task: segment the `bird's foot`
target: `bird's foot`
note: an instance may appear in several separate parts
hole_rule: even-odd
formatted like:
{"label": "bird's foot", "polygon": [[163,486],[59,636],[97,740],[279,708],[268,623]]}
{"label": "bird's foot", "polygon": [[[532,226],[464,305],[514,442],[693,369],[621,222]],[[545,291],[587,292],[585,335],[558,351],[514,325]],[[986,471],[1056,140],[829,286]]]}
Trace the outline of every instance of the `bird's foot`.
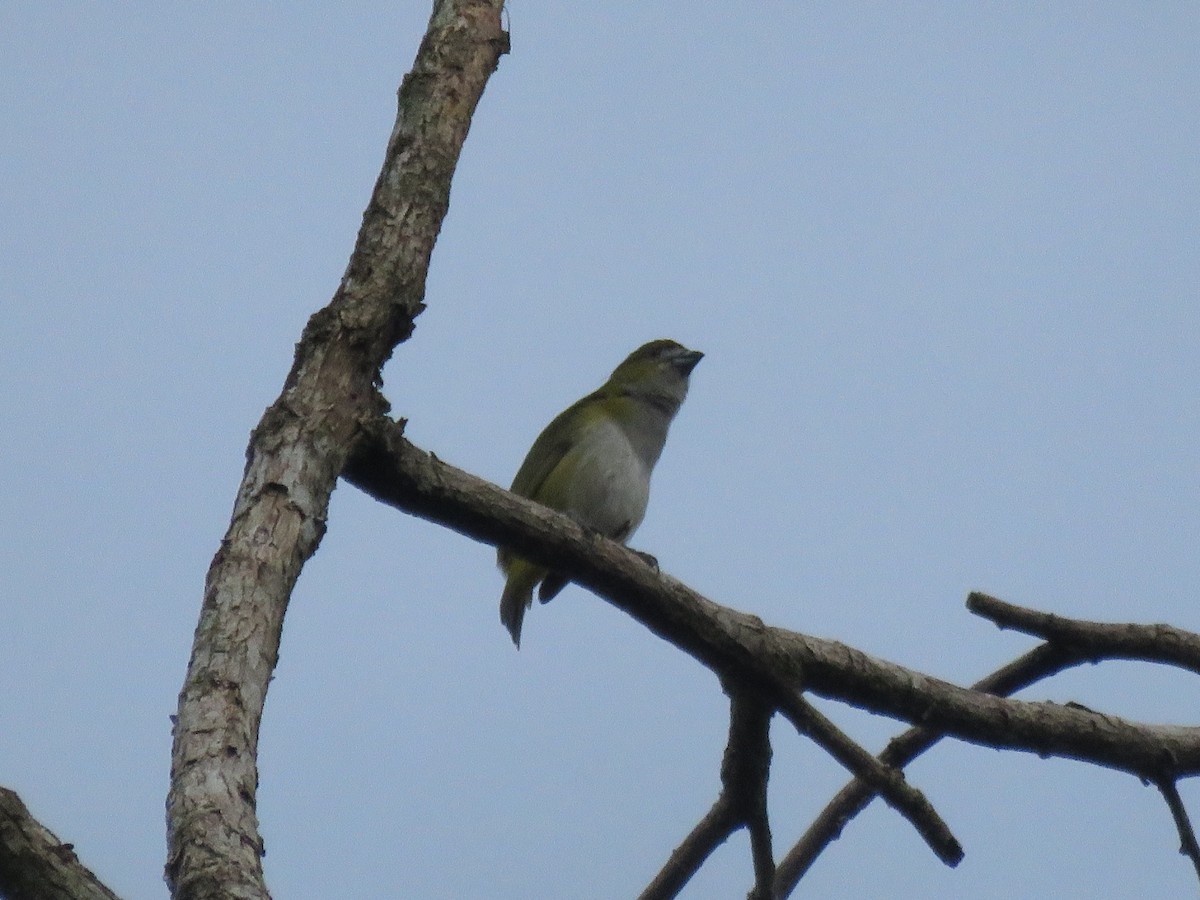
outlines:
{"label": "bird's foot", "polygon": [[656,557],[643,551],[634,550],[632,551],[657,572],[660,571],[660,567]]}

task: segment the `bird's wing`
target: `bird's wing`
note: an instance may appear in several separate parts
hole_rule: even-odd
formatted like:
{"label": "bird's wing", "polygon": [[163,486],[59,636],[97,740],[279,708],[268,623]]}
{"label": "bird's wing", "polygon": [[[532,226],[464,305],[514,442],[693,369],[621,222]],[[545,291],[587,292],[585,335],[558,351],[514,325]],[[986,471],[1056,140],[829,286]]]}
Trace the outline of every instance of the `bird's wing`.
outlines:
{"label": "bird's wing", "polygon": [[584,405],[594,403],[595,395],[590,395],[573,404],[561,413],[546,427],[535,441],[513,480],[511,490],[516,494],[543,502],[538,495],[554,469],[578,442],[582,431],[588,427],[587,417],[583,411]]}

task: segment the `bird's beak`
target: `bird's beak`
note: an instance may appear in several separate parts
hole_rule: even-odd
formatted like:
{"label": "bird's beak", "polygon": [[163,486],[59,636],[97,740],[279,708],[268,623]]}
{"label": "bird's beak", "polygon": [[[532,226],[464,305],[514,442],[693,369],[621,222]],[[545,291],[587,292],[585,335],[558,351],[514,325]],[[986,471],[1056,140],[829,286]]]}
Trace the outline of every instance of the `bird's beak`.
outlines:
{"label": "bird's beak", "polygon": [[685,350],[679,353],[674,362],[675,365],[685,376],[690,374],[695,367],[704,356],[703,352],[691,350]]}

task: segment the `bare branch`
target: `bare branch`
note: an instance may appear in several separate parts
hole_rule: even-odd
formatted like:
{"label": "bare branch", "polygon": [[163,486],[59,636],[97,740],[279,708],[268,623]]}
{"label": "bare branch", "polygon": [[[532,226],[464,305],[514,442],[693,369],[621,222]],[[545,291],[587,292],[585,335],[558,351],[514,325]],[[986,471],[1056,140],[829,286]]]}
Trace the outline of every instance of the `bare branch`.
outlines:
{"label": "bare branch", "polygon": [[1165,779],[1159,781],[1157,785],[1171,812],[1180,838],[1180,853],[1189,857],[1192,862],[1199,878],[1200,876],[1200,846],[1197,842],[1197,838],[1174,781]]}
{"label": "bare branch", "polygon": [[[968,596],[967,609],[1005,626],[1055,641],[1038,647],[973,685],[975,690],[1006,696],[1074,665],[1106,659],[1128,659],[1176,665],[1191,671],[1198,671],[1197,635],[1165,625],[1122,625],[1078,621],[1023,608],[977,592]],[[788,896],[825,847],[839,836],[845,825],[872,801],[877,792],[860,779],[849,783],[834,797],[780,864],[778,874],[780,896]],[[896,766],[905,766],[944,736],[933,729],[914,728],[895,738],[878,758]]]}
{"label": "bare branch", "polygon": [[868,655],[846,645],[765,625],[759,618],[716,604],[652,567],[631,550],[585,531],[572,520],[444,463],[406,441],[398,427],[366,429],[345,473],[346,478],[378,499],[491,544],[505,544],[524,557],[566,573],[717,673],[745,680],[781,695],[798,687],[878,713],[920,723],[981,745],[1083,760],[1147,778],[1200,773],[1200,728],[1143,724],[1061,704],[1005,700],[946,682]]}
{"label": "bare branch", "polygon": [[61,842],[55,835],[34,819],[16,793],[0,787],[0,896],[12,900],[118,900],[117,896],[101,883],[78,859],[71,844]]}
{"label": "bare branch", "polygon": [[810,737],[875,793],[881,794],[886,802],[912,823],[914,827],[942,862],[953,868],[963,859],[963,849],[946,824],[922,792],[907,783],[899,769],[886,764],[856,743],[818,710],[797,693],[779,709],[800,732]]}
{"label": "bare branch", "polygon": [[723,791],[707,814],[699,822],[672,854],[662,869],[639,896],[638,900],[669,900],[676,897],[712,852],[741,826],[733,800]]}
{"label": "bare branch", "polygon": [[730,734],[721,770],[723,794],[732,797],[740,820],[749,832],[755,879],[755,885],[747,900],[774,900],[775,865],[767,807],[769,770],[772,756],[769,726],[774,711],[754,687],[724,679],[723,684],[730,699]]}
{"label": "bare branch", "polygon": [[671,855],[666,863],[642,893],[637,895],[637,900],[669,900],[679,894],[716,848],[722,845],[742,824],[738,819],[737,811],[734,807],[732,799],[723,790],[712,807],[696,825]]}
{"label": "bare branch", "polygon": [[[877,791],[860,778],[847,784],[827,805],[781,862],[777,872],[777,892],[779,897],[788,897],[823,849],[839,837],[844,826],[873,800]],[[1038,647],[975,683],[972,689],[1000,696],[1008,696],[1040,680],[1087,660],[1062,648],[1046,644]],[[887,747],[879,756],[880,762],[899,768],[909,763],[944,737],[942,733],[929,728],[917,727],[909,730],[890,741]]]}
{"label": "bare branch", "polygon": [[1086,621],[1068,618],[1015,605],[979,592],[973,592],[968,596],[967,607],[969,611],[995,622],[999,627],[1017,630],[1053,643],[1069,645],[1077,653],[1095,659],[1121,659],[1161,663],[1176,666],[1200,675],[1200,635],[1168,625],[1121,624]]}
{"label": "bare branch", "polygon": [[722,791],[713,806],[672,854],[662,869],[639,896],[639,900],[669,900],[676,897],[712,852],[739,828],[745,826],[749,829],[757,885],[750,900],[773,900],[774,865],[767,814],[767,784],[771,756],[769,727],[772,711],[753,690],[726,684],[726,690],[731,700],[729,733],[721,768]]}
{"label": "bare branch", "polygon": [[282,620],[293,585],[322,537],[330,495],[360,426],[387,411],[374,387],[395,345],[411,333],[414,318],[421,310],[429,258],[449,203],[450,181],[476,104],[508,41],[500,23],[501,0],[437,0],[414,66],[401,86],[395,127],[345,275],[331,303],[309,320],[282,393],[254,430],[229,529],[211,565],[175,728],[168,810],[167,879],[175,898],[267,898],[260,862],[263,848],[255,812],[258,732],[268,685],[277,659]]}

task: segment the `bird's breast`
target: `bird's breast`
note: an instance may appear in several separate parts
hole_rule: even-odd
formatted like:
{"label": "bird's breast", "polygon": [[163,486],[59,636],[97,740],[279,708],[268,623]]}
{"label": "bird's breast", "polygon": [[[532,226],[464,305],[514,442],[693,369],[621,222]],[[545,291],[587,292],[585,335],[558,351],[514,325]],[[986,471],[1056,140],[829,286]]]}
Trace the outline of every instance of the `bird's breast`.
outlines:
{"label": "bird's breast", "polygon": [[632,445],[622,429],[614,423],[604,422],[595,426],[577,449],[575,465],[577,476],[571,480],[566,512],[582,524],[609,536],[624,540],[637,528],[645,514],[648,501],[651,469]]}

